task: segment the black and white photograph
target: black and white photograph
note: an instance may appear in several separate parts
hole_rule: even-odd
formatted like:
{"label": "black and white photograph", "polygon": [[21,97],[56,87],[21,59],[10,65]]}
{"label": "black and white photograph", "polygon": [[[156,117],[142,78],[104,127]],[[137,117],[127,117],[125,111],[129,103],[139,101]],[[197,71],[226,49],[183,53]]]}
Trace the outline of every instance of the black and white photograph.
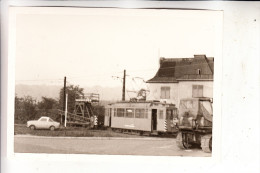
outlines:
{"label": "black and white photograph", "polygon": [[[200,7],[197,2],[190,8],[185,8],[185,2],[180,2],[180,6],[167,7],[168,2],[156,3],[143,2],[136,6],[134,2],[118,2],[102,6],[97,0],[91,5],[69,5],[65,2],[54,2],[26,5],[14,1],[8,8],[8,24],[3,30],[9,32],[1,38],[7,40],[8,49],[3,49],[3,54],[8,50],[8,59],[2,61],[6,75],[3,79],[8,81],[5,89],[9,92],[3,94],[6,98],[7,109],[2,124],[5,129],[6,153],[11,163],[19,165],[10,172],[16,172],[19,167],[23,167],[32,172],[46,172],[49,165],[53,170],[67,172],[75,169],[69,165],[81,165],[75,170],[110,172],[117,171],[135,172],[135,170],[153,172],[172,170],[189,172],[190,170],[206,172],[214,168],[214,172],[224,171],[223,167],[233,167],[238,172],[254,169],[257,158],[247,152],[259,153],[259,147],[253,147],[259,145],[259,138],[249,136],[257,136],[257,121],[259,117],[252,116],[258,111],[251,108],[260,102],[252,97],[258,93],[259,81],[250,73],[259,74],[259,69],[255,66],[260,61],[255,57],[259,44],[256,38],[259,33],[259,18],[254,11],[248,13],[242,10],[243,2],[233,8],[229,3],[206,5]],[[234,163],[242,162],[240,158],[249,161],[235,168]],[[244,149],[245,144],[251,144],[248,150]],[[60,169],[56,164],[65,166]]]}
{"label": "black and white photograph", "polygon": [[139,9],[87,8],[83,9],[67,8],[32,8],[12,8],[11,12],[15,13],[15,91],[14,130],[14,152],[23,153],[44,153],[132,155],[171,156],[203,156],[210,157],[212,152],[213,102],[214,64],[217,39],[220,27],[222,12],[206,11],[157,9]]}

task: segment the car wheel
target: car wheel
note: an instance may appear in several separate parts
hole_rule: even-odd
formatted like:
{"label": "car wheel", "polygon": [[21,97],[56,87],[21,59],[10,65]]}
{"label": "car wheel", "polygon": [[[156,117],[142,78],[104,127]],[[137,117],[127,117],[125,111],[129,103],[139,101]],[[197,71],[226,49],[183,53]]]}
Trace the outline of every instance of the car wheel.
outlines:
{"label": "car wheel", "polygon": [[54,131],[55,129],[54,125],[53,127],[52,125],[50,128],[51,131]]}
{"label": "car wheel", "polygon": [[35,130],[36,129],[34,125],[32,125],[29,127],[31,130]]}

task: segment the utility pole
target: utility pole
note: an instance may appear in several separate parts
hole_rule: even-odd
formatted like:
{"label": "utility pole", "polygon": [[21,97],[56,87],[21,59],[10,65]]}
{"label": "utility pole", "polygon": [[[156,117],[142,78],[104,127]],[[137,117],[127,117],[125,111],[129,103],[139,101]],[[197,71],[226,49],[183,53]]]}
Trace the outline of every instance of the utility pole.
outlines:
{"label": "utility pole", "polygon": [[125,82],[126,74],[126,70],[124,70],[123,83],[122,96],[122,101],[125,101]]}
{"label": "utility pole", "polygon": [[63,111],[65,111],[66,95],[66,75],[64,78],[64,87],[63,100]]}
{"label": "utility pole", "polygon": [[65,100],[66,98],[65,111],[65,121],[64,125],[66,129],[67,121],[67,106],[68,98],[68,94],[66,94]]}

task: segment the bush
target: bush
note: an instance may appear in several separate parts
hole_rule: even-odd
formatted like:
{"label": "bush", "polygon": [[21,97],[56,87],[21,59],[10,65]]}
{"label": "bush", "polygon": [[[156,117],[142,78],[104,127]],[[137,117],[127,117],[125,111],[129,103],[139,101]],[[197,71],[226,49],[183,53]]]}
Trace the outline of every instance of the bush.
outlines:
{"label": "bush", "polygon": [[55,100],[51,98],[43,97],[42,96],[42,101],[37,103],[35,99],[34,99],[30,96],[26,96],[22,98],[15,96],[15,123],[19,124],[24,123],[25,123],[29,120],[39,119],[42,116],[46,116],[50,117],[55,120],[58,121],[60,120],[60,117],[55,111],[58,106],[58,101]]}
{"label": "bush", "polygon": [[15,97],[15,122],[20,122],[24,123],[31,119],[34,119],[36,114],[36,100],[35,100],[30,96],[26,96],[23,98],[18,98],[16,95]]}

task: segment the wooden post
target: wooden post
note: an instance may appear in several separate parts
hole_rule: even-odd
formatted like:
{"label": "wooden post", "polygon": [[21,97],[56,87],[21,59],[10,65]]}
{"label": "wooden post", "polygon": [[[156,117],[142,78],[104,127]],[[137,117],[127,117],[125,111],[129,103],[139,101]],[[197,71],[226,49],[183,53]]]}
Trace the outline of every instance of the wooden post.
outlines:
{"label": "wooden post", "polygon": [[67,118],[67,112],[68,114],[67,110],[67,106],[68,98],[68,94],[66,94],[66,98],[65,111],[65,125],[64,125],[66,128]]}
{"label": "wooden post", "polygon": [[66,75],[64,78],[64,87],[63,100],[63,111],[65,111],[65,106],[66,102],[65,104],[66,100],[66,97],[65,99],[66,93]]}
{"label": "wooden post", "polygon": [[126,74],[126,70],[124,70],[123,83],[122,96],[122,101],[125,101],[125,80]]}

